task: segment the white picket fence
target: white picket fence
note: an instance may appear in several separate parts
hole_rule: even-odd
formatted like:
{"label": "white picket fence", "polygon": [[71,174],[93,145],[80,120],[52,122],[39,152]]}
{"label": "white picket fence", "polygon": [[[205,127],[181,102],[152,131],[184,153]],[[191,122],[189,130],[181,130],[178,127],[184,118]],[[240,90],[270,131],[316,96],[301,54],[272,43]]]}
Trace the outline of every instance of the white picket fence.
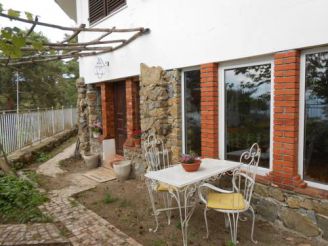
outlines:
{"label": "white picket fence", "polygon": [[51,109],[39,109],[31,110],[17,114],[16,111],[0,111],[0,141],[3,145],[6,153],[10,153],[54,135],[65,130],[71,129],[77,124],[77,113],[76,108],[65,108],[63,107],[59,109],[49,108]]}

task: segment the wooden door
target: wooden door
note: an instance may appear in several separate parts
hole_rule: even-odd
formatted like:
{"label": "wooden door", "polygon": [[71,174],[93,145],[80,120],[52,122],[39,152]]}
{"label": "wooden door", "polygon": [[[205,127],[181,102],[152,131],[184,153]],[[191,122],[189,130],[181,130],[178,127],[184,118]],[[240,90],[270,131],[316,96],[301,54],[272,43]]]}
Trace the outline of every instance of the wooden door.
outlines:
{"label": "wooden door", "polygon": [[114,98],[115,126],[115,136],[116,154],[123,155],[123,146],[127,138],[126,114],[126,100],[125,83],[123,80],[122,82],[118,82],[114,84]]}

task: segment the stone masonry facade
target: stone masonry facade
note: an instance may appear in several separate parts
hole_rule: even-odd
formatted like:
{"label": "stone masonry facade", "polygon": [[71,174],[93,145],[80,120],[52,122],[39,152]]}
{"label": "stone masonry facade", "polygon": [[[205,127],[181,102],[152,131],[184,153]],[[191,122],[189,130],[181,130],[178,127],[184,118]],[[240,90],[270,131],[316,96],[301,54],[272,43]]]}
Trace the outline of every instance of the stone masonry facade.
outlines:
{"label": "stone masonry facade", "polygon": [[166,147],[171,149],[173,162],[177,161],[180,157],[182,144],[181,139],[181,103],[181,73],[177,70],[165,71],[160,67],[149,67],[145,64],[141,64],[140,83],[140,107],[141,129],[147,137],[147,133],[154,133],[165,140]]}

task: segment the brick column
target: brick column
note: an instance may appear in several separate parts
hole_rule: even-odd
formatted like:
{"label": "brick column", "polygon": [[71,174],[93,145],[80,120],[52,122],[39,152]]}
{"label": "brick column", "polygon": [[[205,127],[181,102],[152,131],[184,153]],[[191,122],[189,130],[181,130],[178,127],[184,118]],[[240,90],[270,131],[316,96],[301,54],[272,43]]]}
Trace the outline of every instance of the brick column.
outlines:
{"label": "brick column", "polygon": [[202,157],[218,158],[218,63],[210,63],[201,65],[201,153]]}
{"label": "brick column", "polygon": [[298,175],[298,148],[299,102],[299,85],[300,63],[300,52],[295,50],[278,53],[274,55],[275,64],[274,73],[274,113],[273,166],[273,170],[270,174],[273,182],[283,188],[292,189],[296,186],[304,186],[306,183],[303,183]]}
{"label": "brick column", "polygon": [[126,80],[126,105],[127,133],[127,139],[132,138],[134,129],[135,130],[139,130],[140,128],[140,124],[138,118],[139,111],[138,98],[138,87],[137,82],[136,82],[131,78]]}
{"label": "brick column", "polygon": [[102,117],[103,135],[103,139],[107,139],[114,138],[115,136],[115,128],[114,123],[115,125],[114,118],[114,89],[112,84],[108,83],[102,83],[101,86],[101,92],[102,112]]}

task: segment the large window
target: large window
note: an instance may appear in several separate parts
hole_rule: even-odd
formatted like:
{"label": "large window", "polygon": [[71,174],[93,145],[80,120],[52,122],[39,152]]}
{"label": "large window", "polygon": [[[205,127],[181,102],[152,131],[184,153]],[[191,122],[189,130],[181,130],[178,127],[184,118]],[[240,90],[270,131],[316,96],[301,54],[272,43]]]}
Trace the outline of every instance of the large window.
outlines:
{"label": "large window", "polygon": [[185,136],[185,152],[187,153],[194,152],[199,155],[201,154],[201,124],[200,103],[201,99],[200,86],[200,70],[194,70],[192,71],[188,71],[184,72],[184,120],[185,130],[184,128]]}
{"label": "large window", "polygon": [[92,24],[108,15],[112,13],[123,6],[126,5],[126,0],[89,0],[89,20],[90,24]]}
{"label": "large window", "polygon": [[251,145],[256,142],[259,144],[262,151],[261,159],[259,165],[266,168],[270,167],[270,144],[271,88],[271,64],[242,67],[224,70],[225,96],[225,157],[227,160],[238,161],[243,152],[250,148]]}
{"label": "large window", "polygon": [[320,53],[309,54],[305,56],[305,101],[304,124],[304,148],[303,171],[304,179],[321,183],[328,184],[328,52],[322,52]]}

